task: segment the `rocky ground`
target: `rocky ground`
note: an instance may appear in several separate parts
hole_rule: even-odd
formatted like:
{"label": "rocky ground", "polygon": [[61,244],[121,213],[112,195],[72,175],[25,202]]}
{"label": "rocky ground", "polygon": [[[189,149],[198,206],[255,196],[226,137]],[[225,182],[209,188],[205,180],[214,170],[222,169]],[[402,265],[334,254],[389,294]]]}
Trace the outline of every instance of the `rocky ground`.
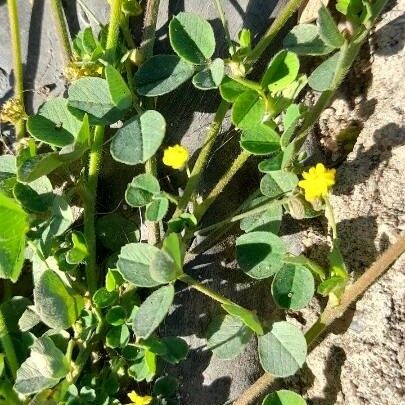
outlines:
{"label": "rocky ground", "polygon": [[[405,27],[403,13],[405,1],[389,2],[387,9],[334,103],[324,113],[309,145],[313,158],[337,167],[338,179],[332,202],[337,214],[338,229],[346,262],[356,278],[405,228],[405,205],[404,54]],[[307,366],[299,375],[286,381],[286,385],[300,391],[313,405],[395,405],[403,403],[405,395],[405,261],[402,257],[385,276],[368,291],[352,310],[308,357]],[[211,302],[198,298],[187,290],[180,290],[176,297],[176,307],[165,326],[167,333],[178,333],[187,338],[192,347],[190,358],[176,370],[183,382],[183,398],[186,405],[208,404],[221,405],[234,398],[261,374],[253,346],[234,362],[217,361],[204,347],[203,333],[210,318],[217,309]],[[58,42],[52,26],[49,6],[45,0],[23,1],[19,1],[28,109],[33,112],[48,96],[62,93],[64,88]],[[248,307],[258,306],[263,313],[271,310],[265,300],[267,285],[249,285],[244,278],[237,275],[229,245],[225,243],[217,246],[200,260],[207,265],[198,271],[201,277]],[[179,101],[169,134],[171,140],[185,134],[185,142],[193,151],[197,149],[212,114],[212,98],[199,95],[194,102],[202,107],[192,116],[193,106],[188,109]],[[284,225],[285,238],[295,252],[305,251],[318,260],[324,260],[327,243],[325,224],[317,222],[303,228]],[[227,12],[235,14],[235,24],[230,26],[235,32],[242,23],[265,27],[275,3],[264,12],[260,2],[244,0],[227,5]],[[165,49],[165,23],[167,16],[180,10],[194,8],[213,19],[214,7],[189,1],[162,2],[158,48]],[[0,53],[0,103],[10,97],[12,86],[12,65],[9,47],[2,46]],[[292,320],[306,329],[317,316],[320,304],[315,299],[310,308]],[[236,184],[230,187],[228,202],[237,204],[249,180],[240,176]],[[0,0],[0,34],[3,44],[10,43],[5,2]],[[69,26],[74,31],[87,22],[82,12],[77,13],[73,2],[69,2]],[[103,22],[107,19],[108,9],[103,0],[93,0],[86,2]],[[232,154],[236,146],[228,141],[234,134],[224,130],[220,147]],[[342,136],[350,136],[354,143],[353,151],[342,149]],[[2,132],[6,147],[10,146],[8,129],[3,127]],[[216,207],[215,213],[229,210],[228,204]],[[103,185],[108,188],[108,170]],[[248,18],[241,17],[248,10]],[[217,167],[212,163],[212,172]],[[180,94],[174,100],[181,100]]]}

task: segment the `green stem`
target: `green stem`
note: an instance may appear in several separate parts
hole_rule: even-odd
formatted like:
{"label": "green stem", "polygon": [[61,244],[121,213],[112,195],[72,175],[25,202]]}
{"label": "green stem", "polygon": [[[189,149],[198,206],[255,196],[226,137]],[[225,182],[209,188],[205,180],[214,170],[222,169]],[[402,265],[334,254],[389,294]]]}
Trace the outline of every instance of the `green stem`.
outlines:
{"label": "green stem", "polygon": [[[355,283],[348,287],[342,296],[339,305],[332,307],[327,307],[317,320],[305,334],[309,352],[313,350],[320,335],[324,334],[330,325],[344,314],[348,308],[352,307],[358,299],[360,299],[370,286],[380,278],[405,251],[405,237],[400,237],[395,244],[388,248],[386,252],[376,260],[373,264]],[[266,372],[236,400],[232,405],[245,405],[256,404],[261,397],[270,389],[274,381],[274,376]]]}
{"label": "green stem", "polygon": [[266,100],[266,96],[264,92],[262,87],[256,82],[241,76],[230,76],[231,79],[237,82],[243,86],[252,90],[256,92],[262,97],[264,101]]}
{"label": "green stem", "polygon": [[[16,0],[7,0],[8,7],[9,23],[10,27],[13,61],[14,79],[15,83],[14,88],[15,101],[20,104],[23,113],[25,114],[24,99],[23,67],[21,56],[21,46],[19,28],[19,20]],[[25,134],[25,123],[24,119],[20,119],[15,125],[16,138],[19,140],[23,138]]]}
{"label": "green stem", "polygon": [[[105,127],[99,125],[95,127],[93,140],[90,148],[89,159],[88,176],[86,185],[84,215],[84,232],[89,252],[85,269],[87,285],[90,293],[92,294],[96,291],[98,283],[96,252],[95,219],[96,209],[97,187],[101,164]],[[114,0],[112,4],[111,14],[106,44],[106,51],[105,56],[107,61],[112,64],[115,58],[115,52],[117,44],[121,19],[121,14],[122,0]]]}
{"label": "green stem", "polygon": [[95,127],[93,141],[90,149],[88,175],[85,194],[84,225],[84,233],[89,253],[85,269],[87,285],[90,293],[92,294],[96,291],[98,282],[96,251],[95,221],[96,207],[97,188],[102,156],[102,147],[104,139],[104,134],[105,130],[104,126],[99,125]]}
{"label": "green stem", "polygon": [[229,305],[229,304],[233,305],[234,303],[230,300],[227,298],[205,286],[201,283],[194,279],[190,276],[186,274],[185,273],[177,279],[187,284],[192,288],[200,292],[218,302],[222,304]]}
{"label": "green stem", "polygon": [[117,47],[121,18],[122,13],[121,12],[122,4],[123,0],[113,0],[111,9],[111,13],[108,32],[107,36],[106,47],[106,51],[105,56],[107,61],[111,64],[114,62],[115,58],[116,47]]}
{"label": "green stem", "polygon": [[335,239],[337,238],[337,231],[336,222],[333,209],[331,205],[330,201],[328,197],[324,197],[325,205],[325,213],[328,220],[329,225],[332,231],[332,238]]}
{"label": "green stem", "polygon": [[69,364],[70,365],[72,358],[73,350],[75,346],[76,342],[74,339],[70,339],[68,343],[65,355],[65,357]]}
{"label": "green stem", "polygon": [[19,365],[13,343],[8,331],[8,327],[6,323],[6,320],[1,308],[0,309],[0,339],[1,345],[5,354],[5,359],[12,376],[15,381],[17,371],[19,367]]}
{"label": "green stem", "polygon": [[276,205],[280,205],[284,204],[289,201],[291,197],[287,197],[277,200],[273,200],[253,209],[247,211],[229,218],[206,227],[196,232],[197,235],[200,235],[224,226],[228,224],[240,221],[242,219],[256,215],[263,212]]}
{"label": "green stem", "polygon": [[221,178],[209,194],[204,200],[197,208],[195,214],[196,217],[199,221],[212,204],[222,192],[232,179],[233,177],[245,163],[251,155],[248,151],[242,150],[238,156],[233,162],[231,166]]}
{"label": "green stem", "polygon": [[290,255],[286,255],[283,259],[284,263],[300,264],[308,268],[309,269],[319,277],[320,281],[321,281],[325,280],[326,276],[326,274],[323,268],[317,264],[317,263],[303,255],[294,256]]}
{"label": "green stem", "polygon": [[[216,243],[220,238],[231,230],[235,223],[230,223],[226,225],[219,228],[212,232],[201,242],[192,249],[192,253],[196,255],[204,252]],[[261,195],[260,191],[258,190],[253,193],[235,210],[231,216],[233,217],[244,211],[250,205],[253,200]]]}
{"label": "green stem", "polygon": [[72,60],[72,55],[71,40],[61,0],[50,0],[51,6],[53,13],[57,31],[58,37],[63,50],[62,54],[64,61],[66,65]]}
{"label": "green stem", "polygon": [[179,215],[183,211],[184,211],[190,201],[198,186],[204,169],[220,130],[221,126],[229,107],[229,103],[223,100],[222,100],[216,112],[214,120],[211,124],[207,134],[206,141],[201,150],[195,163],[185,188],[184,192],[179,201],[179,203],[174,215],[175,216]]}
{"label": "green stem", "polygon": [[277,16],[269,28],[258,43],[252,50],[247,57],[246,61],[250,66],[257,60],[258,60],[270,43],[278,33],[285,25],[288,20],[298,9],[303,2],[303,0],[290,0]]}

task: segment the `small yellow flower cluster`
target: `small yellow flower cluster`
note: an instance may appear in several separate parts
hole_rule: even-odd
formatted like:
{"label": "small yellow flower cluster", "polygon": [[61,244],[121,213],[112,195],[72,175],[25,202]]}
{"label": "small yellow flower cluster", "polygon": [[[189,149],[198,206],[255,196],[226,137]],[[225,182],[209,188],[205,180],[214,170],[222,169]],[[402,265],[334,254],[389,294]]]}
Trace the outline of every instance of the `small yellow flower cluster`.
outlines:
{"label": "small yellow flower cluster", "polygon": [[0,113],[0,122],[8,122],[14,124],[21,120],[26,118],[26,116],[23,105],[18,98],[13,97],[5,102],[1,108]]}
{"label": "small yellow flower cluster", "polygon": [[153,398],[150,396],[141,396],[134,391],[131,391],[131,392],[127,394],[130,400],[132,401],[130,405],[149,405],[151,402]]}
{"label": "small yellow flower cluster", "polygon": [[189,154],[187,149],[180,145],[175,145],[169,147],[164,150],[163,161],[165,165],[173,168],[178,170],[183,169],[189,157]]}
{"label": "small yellow flower cluster", "polygon": [[298,185],[304,190],[305,194],[305,199],[309,202],[314,202],[316,199],[327,196],[330,189],[335,183],[335,169],[327,169],[322,163],[318,163],[315,167],[311,167],[308,171],[302,173],[304,180],[299,181]]}
{"label": "small yellow flower cluster", "polygon": [[66,66],[63,73],[66,79],[70,82],[78,79],[85,76],[101,76],[103,71],[103,66],[96,64],[86,65],[82,65],[73,61]]}

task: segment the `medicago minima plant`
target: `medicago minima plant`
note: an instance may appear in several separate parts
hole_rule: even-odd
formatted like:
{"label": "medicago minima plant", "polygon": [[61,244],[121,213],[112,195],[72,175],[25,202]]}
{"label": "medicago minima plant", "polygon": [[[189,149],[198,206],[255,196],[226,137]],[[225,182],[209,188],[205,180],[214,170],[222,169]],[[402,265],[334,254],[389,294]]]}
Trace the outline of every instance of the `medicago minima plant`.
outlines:
{"label": "medicago minima plant", "polygon": [[[284,38],[282,49],[271,57],[258,81],[250,77],[253,67],[278,32],[302,3],[298,0],[290,0],[255,47],[248,29],[242,29],[236,41],[230,39],[220,0],[216,2],[230,53],[215,58],[216,40],[211,24],[196,14],[182,12],[172,18],[167,28],[173,53],[153,55],[153,47],[159,0],[146,1],[142,44],[136,48],[130,28],[131,18],[144,12],[136,0],[112,0],[109,26],[100,25],[97,34],[88,26],[70,41],[60,1],[51,0],[66,65],[64,71],[68,84],[65,97],[49,98],[33,116],[25,115],[18,21],[15,0],[8,1],[14,58],[15,96],[2,106],[1,119],[15,124],[16,152],[0,156],[0,276],[3,280],[0,313],[0,404],[42,403],[81,404],[179,404],[176,378],[159,373],[162,363],[176,364],[187,358],[187,342],[176,336],[165,336],[158,330],[173,304],[176,283],[183,283],[218,302],[221,313],[211,321],[207,331],[207,345],[219,358],[232,359],[240,354],[252,339],[256,339],[260,362],[267,376],[284,377],[293,375],[303,366],[308,349],[319,335],[371,282],[353,292],[340,250],[329,192],[335,181],[335,171],[320,163],[306,168],[302,144],[323,110],[328,107],[383,7],[384,1],[339,0],[333,12],[321,5],[316,23],[296,25]],[[315,293],[328,297],[328,306],[318,322],[305,334],[291,322],[259,319],[254,308],[245,308],[189,276],[186,264],[217,242],[236,222],[241,230],[235,244],[235,256],[240,269],[249,279],[271,279],[267,298],[281,308],[292,312],[306,307]],[[191,169],[188,150],[179,144],[162,147],[168,122],[155,107],[157,97],[171,92],[189,80],[198,90],[219,92],[221,99],[207,136]],[[279,234],[283,214],[299,220],[325,215],[330,229],[331,248],[328,269],[302,255],[291,254]],[[252,155],[259,159],[260,187],[230,216],[208,227],[200,226],[207,211],[241,167]],[[123,198],[133,214],[97,213],[97,186],[104,152],[123,165],[136,166],[139,172],[128,185]],[[224,175],[202,199],[199,184],[228,111],[240,137],[241,152]],[[187,180],[178,196],[164,189],[158,178],[161,171],[183,171]],[[305,404],[304,399],[292,391],[282,390],[267,395],[263,404]],[[308,86],[320,94],[314,106],[304,105],[300,100]],[[321,63],[308,75],[301,70],[300,59],[314,57]],[[96,19],[90,10],[80,1],[90,18]],[[140,211],[143,227],[134,220]],[[242,396],[238,403],[248,403]]]}

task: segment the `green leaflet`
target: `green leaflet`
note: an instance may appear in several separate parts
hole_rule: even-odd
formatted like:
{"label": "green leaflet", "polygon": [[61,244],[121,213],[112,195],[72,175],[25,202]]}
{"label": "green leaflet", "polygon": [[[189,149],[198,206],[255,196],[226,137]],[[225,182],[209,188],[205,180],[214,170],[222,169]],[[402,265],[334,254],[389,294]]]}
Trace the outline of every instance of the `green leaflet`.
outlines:
{"label": "green leaflet", "polygon": [[219,88],[220,92],[221,95],[223,99],[231,103],[235,102],[238,96],[245,92],[247,90],[248,90],[246,87],[232,79],[228,76],[225,76],[223,79],[221,84]]}
{"label": "green leaflet", "polygon": [[172,19],[169,25],[169,36],[171,45],[175,52],[182,58],[193,64],[204,64],[213,54],[215,50],[215,38],[213,30],[211,26],[207,21],[195,14],[185,12],[181,12]]}
{"label": "green leaflet", "polygon": [[177,277],[181,270],[178,266],[174,259],[167,253],[163,250],[157,252],[151,262],[149,270],[151,277],[155,280],[160,283],[166,283],[174,281]]}
{"label": "green leaflet", "polygon": [[321,38],[325,44],[332,48],[339,48],[343,45],[344,41],[344,37],[339,30],[330,12],[322,3],[319,10],[317,24],[318,24],[319,32]]}
{"label": "green leaflet", "polygon": [[163,219],[165,216],[168,210],[169,206],[169,201],[166,197],[162,196],[158,196],[153,199],[147,206],[145,215],[146,219],[152,222],[157,222]]}
{"label": "green leaflet", "polygon": [[31,348],[31,354],[22,364],[17,373],[16,381],[14,387],[17,392],[24,395],[29,395],[34,394],[48,388],[54,387],[62,378],[66,376],[69,371],[69,364],[63,353],[57,348],[50,337],[46,336],[42,336],[36,340]]}
{"label": "green leaflet", "polygon": [[274,56],[270,62],[268,67],[262,78],[261,85],[264,89],[268,89],[272,92],[277,92],[289,86],[297,77],[299,70],[299,65],[300,67],[298,56],[294,52],[283,50]]}
{"label": "green leaflet", "polygon": [[197,88],[201,90],[208,90],[217,88],[221,83],[224,76],[224,62],[221,58],[217,58],[204,69],[195,75],[192,80],[193,85]]}
{"label": "green leaflet", "polygon": [[298,183],[298,177],[293,173],[282,170],[276,170],[267,173],[262,179],[260,183],[260,189],[263,195],[268,197],[275,198],[292,191],[295,189]]}
{"label": "green leaflet", "polygon": [[43,176],[27,184],[17,182],[13,189],[13,193],[16,200],[23,206],[25,210],[33,212],[43,212],[47,211],[51,204],[53,199],[53,191],[52,184],[46,176]]}
{"label": "green leaflet", "polygon": [[68,102],[66,99],[59,97],[55,97],[45,102],[39,109],[37,114],[28,118],[27,123],[27,129],[31,136],[37,140],[53,146],[62,147],[72,143],[74,140],[81,127],[81,121],[72,114],[68,108]]}
{"label": "green leaflet", "polygon": [[162,287],[152,293],[141,305],[135,316],[133,324],[133,329],[136,337],[146,339],[153,333],[163,320],[167,314],[174,299],[174,289],[173,285],[168,285],[163,287]]}
{"label": "green leaflet", "polygon": [[284,321],[273,323],[271,330],[266,334],[258,337],[258,345],[259,357],[261,364],[265,371],[272,374],[276,377],[287,377],[295,374],[304,363],[307,352],[307,346],[305,338],[302,332],[296,326]]}
{"label": "green leaflet", "polygon": [[[267,210],[261,213],[244,218],[240,222],[240,229],[246,232],[259,231],[265,231],[270,232],[274,234],[278,234],[281,224],[283,211],[281,204],[274,204],[273,206],[269,206]],[[272,200],[264,195],[253,200],[246,208],[249,209],[253,209],[261,205],[267,201]]]}
{"label": "green leaflet", "polygon": [[333,49],[325,44],[320,37],[318,29],[316,25],[312,24],[301,24],[294,27],[285,37],[283,42],[283,46],[287,49],[294,52],[299,55],[322,55],[330,53]]}
{"label": "green leaflet", "polygon": [[114,104],[121,110],[128,109],[132,104],[132,96],[130,91],[124,80],[119,72],[115,68],[109,65],[105,69],[105,74],[111,99]]}
{"label": "green leaflet", "polygon": [[[71,112],[81,118],[86,112],[89,117],[90,124],[93,125],[101,124],[106,125],[111,124],[119,120],[123,116],[124,112],[123,108],[128,105],[125,94],[121,100],[117,97],[118,104],[117,106],[112,98],[112,94],[117,95],[115,90],[111,92],[107,80],[97,77],[84,77],[77,80],[70,85],[68,89],[68,104]],[[110,78],[110,83],[114,83],[114,79]]]}
{"label": "green leaflet", "polygon": [[299,395],[294,392],[287,390],[280,390],[272,393],[266,396],[263,400],[262,405],[307,405],[306,401]]}
{"label": "green leaflet", "polygon": [[237,260],[242,270],[251,277],[257,279],[261,279],[269,277],[277,272],[281,267],[283,263],[283,258],[285,251],[284,243],[282,241],[279,237],[269,232],[256,231],[245,234],[237,238],[236,243],[236,254]]}
{"label": "green leaflet", "polygon": [[83,297],[75,295],[72,292],[64,283],[60,277],[53,270],[45,270],[39,278],[34,288],[34,297],[35,309],[44,323],[51,328],[58,329],[67,329],[75,322],[79,315],[81,310],[84,306]]}
{"label": "green leaflet", "polygon": [[208,325],[207,338],[207,343],[209,348],[221,359],[231,359],[239,355],[246,347],[253,335],[252,331],[238,318],[228,315],[224,315],[216,318]]}
{"label": "green leaflet", "polygon": [[160,193],[160,186],[158,180],[152,175],[148,173],[144,173],[134,177],[131,183],[129,183],[125,193],[125,199],[128,204],[133,207],[141,207],[146,205],[152,202],[154,196]]}
{"label": "green leaflet", "polygon": [[145,162],[155,154],[162,142],[166,131],[166,123],[164,118],[161,114],[154,110],[148,110],[132,118],[123,125],[116,133],[111,143],[110,149],[112,157],[118,161],[129,165],[133,165]]}
{"label": "green leaflet", "polygon": [[28,216],[14,199],[11,199],[0,192],[0,278],[11,279],[14,283],[18,279],[21,271],[24,259],[25,237],[28,227]]}
{"label": "green leaflet", "polygon": [[117,268],[125,280],[126,280],[140,287],[154,287],[159,285],[160,283],[154,280],[150,275],[149,268],[154,257],[160,250],[154,246],[144,243],[131,243],[122,247],[118,257]]}
{"label": "green leaflet", "polygon": [[159,96],[170,92],[174,90],[193,76],[194,72],[194,68],[192,65],[175,55],[155,55],[149,59],[139,68],[134,77],[136,87],[139,94],[149,97]]}
{"label": "green leaflet", "polygon": [[274,277],[271,290],[275,301],[280,307],[293,310],[297,310],[306,307],[313,296],[315,289],[315,285],[313,276],[310,270],[303,266],[290,264],[284,264]]}
{"label": "green leaflet", "polygon": [[255,313],[240,306],[234,303],[230,303],[228,304],[223,304],[221,305],[224,310],[231,315],[239,319],[248,327],[258,335],[263,335],[263,328],[256,314]]}
{"label": "green leaflet", "polygon": [[337,52],[326,60],[315,69],[311,74],[308,79],[308,83],[311,87],[313,89],[320,92],[332,89],[334,79],[339,60],[341,53]]}

